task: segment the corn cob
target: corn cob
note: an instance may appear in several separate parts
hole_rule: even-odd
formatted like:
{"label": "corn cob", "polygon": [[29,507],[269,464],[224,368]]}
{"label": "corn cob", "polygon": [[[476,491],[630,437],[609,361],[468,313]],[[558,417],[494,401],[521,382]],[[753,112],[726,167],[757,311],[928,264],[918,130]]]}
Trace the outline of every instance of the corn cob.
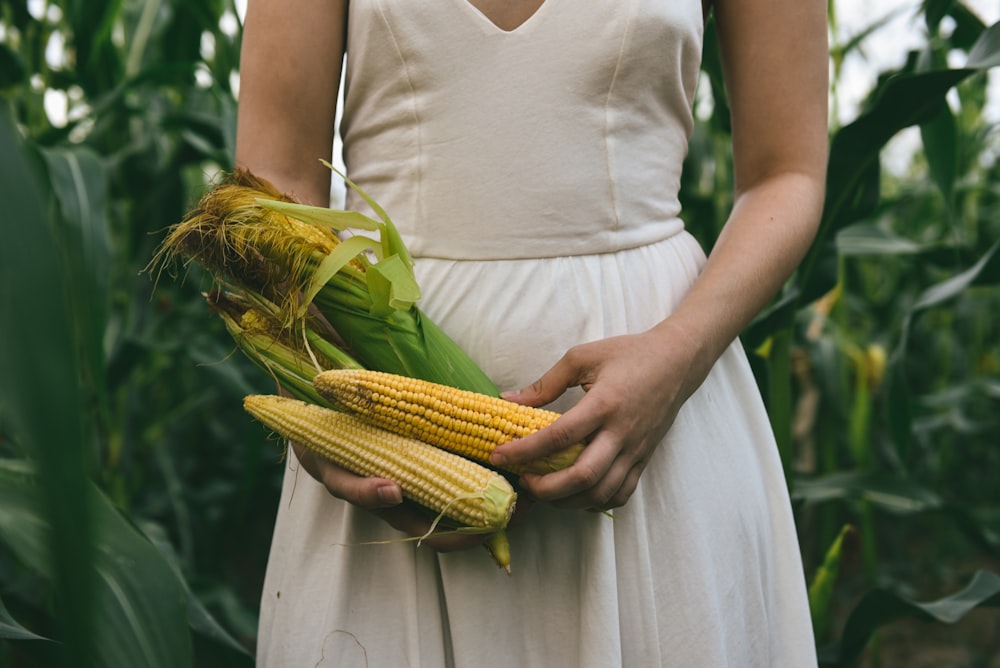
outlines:
{"label": "corn cob", "polygon": [[[411,438],[415,438],[479,462],[487,463],[491,452],[500,445],[525,436],[551,423],[560,415],[556,412],[524,406],[503,399],[417,379],[377,371],[344,369],[324,371],[314,378],[313,383],[320,395],[335,405],[360,416],[374,425]],[[524,472],[545,473],[566,468],[575,460],[583,446],[579,444],[556,454],[524,465],[510,467],[509,472],[519,474]]]}
{"label": "corn cob", "polygon": [[389,478],[400,484],[404,496],[459,523],[469,533],[492,533],[506,528],[516,501],[516,493],[504,477],[473,462],[414,439],[409,439],[375,427],[354,416],[291,398],[268,395],[251,395],[244,398],[244,407],[251,415],[282,436],[308,447],[342,467],[360,475]]}

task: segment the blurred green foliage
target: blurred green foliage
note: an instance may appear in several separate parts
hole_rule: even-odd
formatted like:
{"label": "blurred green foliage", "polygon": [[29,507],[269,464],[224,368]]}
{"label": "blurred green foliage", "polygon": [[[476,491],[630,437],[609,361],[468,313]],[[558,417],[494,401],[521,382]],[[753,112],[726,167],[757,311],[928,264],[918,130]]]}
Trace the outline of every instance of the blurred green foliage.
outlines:
{"label": "blurred green foliage", "polygon": [[[0,261],[0,666],[252,665],[257,606],[280,483],[280,448],[241,412],[242,395],[271,389],[270,382],[240,356],[199,293],[206,283],[195,267],[155,282],[144,271],[166,227],[179,220],[218,172],[232,167],[240,22],[229,0],[39,0],[26,3],[0,1],[0,195],[5,203]],[[780,296],[744,333],[787,467],[808,575],[818,571],[813,605],[824,665],[900,665],[879,631],[903,618],[961,629],[968,611],[999,605],[1000,441],[1000,224],[997,132],[986,116],[989,69],[1000,63],[1000,33],[956,0],[928,0],[914,6],[926,42],[881,75],[854,119],[832,124],[828,198],[822,229],[805,263]],[[708,249],[732,206],[728,113],[712,29],[708,30],[695,133],[686,160],[682,193],[687,225]],[[830,44],[834,103],[842,64],[879,35],[879,21],[848,40]],[[919,146],[903,174],[882,166],[886,146],[907,127],[919,132]],[[987,638],[963,645],[968,666],[995,666],[997,647]]]}

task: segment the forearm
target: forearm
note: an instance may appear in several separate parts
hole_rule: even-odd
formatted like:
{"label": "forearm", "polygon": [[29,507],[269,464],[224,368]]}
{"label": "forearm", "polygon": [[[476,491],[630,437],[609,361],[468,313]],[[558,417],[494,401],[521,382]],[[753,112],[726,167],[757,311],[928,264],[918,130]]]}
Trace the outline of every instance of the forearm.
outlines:
{"label": "forearm", "polygon": [[823,184],[821,174],[790,173],[769,177],[739,195],[728,222],[716,243],[701,274],[679,307],[660,327],[680,329],[692,346],[693,368],[705,374],[727,347],[775,295],[797,267],[815,236],[823,205]]}

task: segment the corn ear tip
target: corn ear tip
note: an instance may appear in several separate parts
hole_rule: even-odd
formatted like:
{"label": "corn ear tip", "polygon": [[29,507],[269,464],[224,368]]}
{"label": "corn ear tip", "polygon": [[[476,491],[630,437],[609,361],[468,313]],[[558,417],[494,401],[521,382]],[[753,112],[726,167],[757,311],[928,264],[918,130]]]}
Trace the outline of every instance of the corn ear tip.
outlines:
{"label": "corn ear tip", "polygon": [[260,409],[264,407],[267,402],[274,402],[286,399],[287,398],[276,395],[250,394],[252,395],[246,395],[243,399],[243,409],[252,415],[256,416]]}
{"label": "corn ear tip", "polygon": [[497,475],[490,480],[484,492],[485,502],[500,511],[503,515],[502,528],[506,527],[513,515],[517,499],[517,494],[512,485],[503,476]]}
{"label": "corn ear tip", "polygon": [[502,529],[489,535],[484,543],[485,548],[498,567],[502,570],[509,576],[511,575],[511,561],[510,546],[506,531]]}

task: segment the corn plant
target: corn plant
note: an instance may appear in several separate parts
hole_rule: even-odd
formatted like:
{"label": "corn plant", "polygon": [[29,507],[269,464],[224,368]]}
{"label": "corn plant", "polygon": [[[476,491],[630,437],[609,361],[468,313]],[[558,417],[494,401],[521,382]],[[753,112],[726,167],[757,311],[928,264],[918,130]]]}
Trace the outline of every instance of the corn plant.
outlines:
{"label": "corn plant", "polygon": [[[296,374],[294,363],[261,371],[240,353],[226,321],[207,311],[197,267],[183,281],[154,284],[142,273],[167,228],[181,220],[218,173],[232,169],[240,25],[230,0],[122,0],[112,3],[35,0],[0,5],[0,195],[5,203],[0,254],[0,666],[252,666],[256,608],[278,495],[281,453],[242,412],[242,396],[274,390],[272,373]],[[983,117],[991,100],[986,75],[999,62],[998,35],[959,0],[925,0],[911,9],[926,43],[881,75],[856,118],[832,125],[828,199],[819,236],[800,270],[779,297],[743,334],[777,435],[792,491],[823,665],[901,665],[886,630],[910,623],[929,623],[955,634],[952,645],[971,647],[968,665],[987,665],[995,651],[969,612],[1000,603],[1000,499],[996,487],[1000,398],[998,198],[997,134]],[[728,112],[712,28],[707,30],[699,117],[683,174],[682,197],[688,227],[709,248],[731,205]],[[886,145],[913,127],[920,143],[906,172],[890,172],[881,163]],[[841,64],[880,34],[877,24],[830,46],[835,101]],[[917,652],[930,640],[914,637]]]}
{"label": "corn plant", "polygon": [[[238,398],[268,386],[233,351],[221,322],[208,315],[196,285],[168,286],[153,295],[151,281],[139,273],[151,257],[159,231],[180,220],[212,171],[230,166],[236,105],[230,86],[238,52],[238,22],[228,2],[94,2],[44,1],[0,4],[0,118],[2,194],[10,206],[0,225],[13,242],[3,244],[0,337],[7,351],[0,362],[0,489],[0,665],[132,666],[251,665],[257,592],[251,583],[263,569],[266,545],[279,484],[272,472],[281,454],[259,442],[260,430],[244,420]],[[232,514],[261,517],[247,532],[232,529]],[[58,417],[42,415],[44,406],[58,407]],[[204,453],[214,448],[217,454],[207,466]]]}

